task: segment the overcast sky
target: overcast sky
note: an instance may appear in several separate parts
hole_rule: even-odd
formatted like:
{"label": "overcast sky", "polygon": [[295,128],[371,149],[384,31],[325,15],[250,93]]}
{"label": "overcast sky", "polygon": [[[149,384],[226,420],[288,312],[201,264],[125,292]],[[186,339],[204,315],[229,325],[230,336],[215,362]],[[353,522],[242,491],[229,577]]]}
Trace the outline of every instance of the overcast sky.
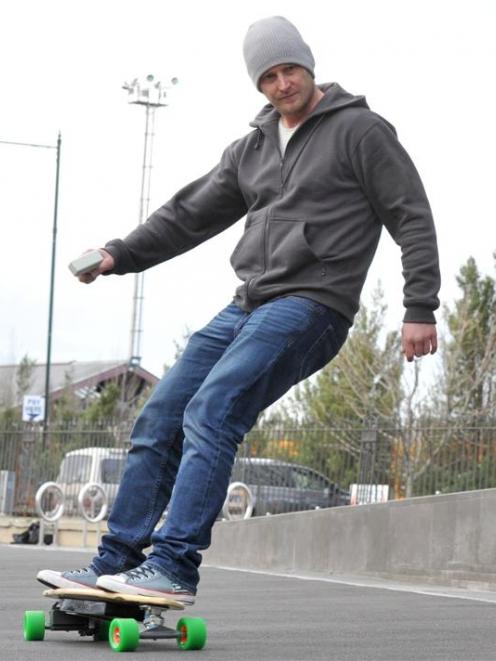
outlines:
{"label": "overcast sky", "polygon": [[[317,82],[336,81],[352,93],[365,95],[371,108],[391,121],[419,170],[432,205],[437,226],[443,279],[442,302],[450,304],[457,295],[455,275],[470,255],[474,257],[483,273],[494,275],[492,253],[496,247],[495,211],[496,3],[489,0],[402,0],[278,1],[272,0],[184,2],[105,0],[65,1],[3,0],[0,47],[2,67],[0,140],[55,144],[59,129],[63,134],[52,360],[57,361],[128,358],[134,276],[100,278],[86,287],[71,276],[66,264],[85,250],[126,235],[138,222],[145,109],[128,104],[123,82],[153,74],[164,83],[176,76],[180,83],[170,92],[170,106],[157,111],[151,210],[161,205],[180,187],[214,167],[226,145],[250,130],[248,124],[265,101],[246,75],[241,46],[248,25],[258,19],[279,13],[295,23],[315,53]],[[54,151],[0,145],[0,211],[2,227],[0,315],[0,364],[18,362],[26,353],[40,363],[45,362],[55,159]],[[238,283],[228,259],[242,231],[242,222],[192,252],[146,272],[142,366],[159,375],[164,364],[173,361],[175,339],[180,340],[185,328],[197,329],[229,302]],[[385,323],[389,329],[400,328],[403,313],[401,268],[399,250],[385,232],[362,299],[366,302],[380,277],[389,311]]]}

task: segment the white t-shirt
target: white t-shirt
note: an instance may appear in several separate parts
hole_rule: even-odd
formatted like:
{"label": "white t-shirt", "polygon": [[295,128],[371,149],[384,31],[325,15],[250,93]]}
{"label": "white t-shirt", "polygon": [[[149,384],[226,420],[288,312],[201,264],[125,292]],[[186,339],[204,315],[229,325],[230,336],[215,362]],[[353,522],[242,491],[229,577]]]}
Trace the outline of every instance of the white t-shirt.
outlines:
{"label": "white t-shirt", "polygon": [[287,145],[291,137],[297,129],[299,125],[294,126],[296,127],[289,128],[285,127],[282,121],[281,117],[278,124],[279,132],[279,142],[281,154],[284,155]]}

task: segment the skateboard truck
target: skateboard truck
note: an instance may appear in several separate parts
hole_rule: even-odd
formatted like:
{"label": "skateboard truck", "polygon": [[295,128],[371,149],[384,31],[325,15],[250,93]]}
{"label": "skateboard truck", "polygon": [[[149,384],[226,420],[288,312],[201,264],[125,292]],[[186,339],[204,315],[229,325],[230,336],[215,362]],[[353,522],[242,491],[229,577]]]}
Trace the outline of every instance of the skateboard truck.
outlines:
{"label": "skateboard truck", "polygon": [[179,639],[181,636],[181,632],[164,625],[163,609],[147,606],[140,606],[144,611],[144,616],[143,623],[145,630],[140,635],[140,639],[154,639],[152,640],[171,638]]}

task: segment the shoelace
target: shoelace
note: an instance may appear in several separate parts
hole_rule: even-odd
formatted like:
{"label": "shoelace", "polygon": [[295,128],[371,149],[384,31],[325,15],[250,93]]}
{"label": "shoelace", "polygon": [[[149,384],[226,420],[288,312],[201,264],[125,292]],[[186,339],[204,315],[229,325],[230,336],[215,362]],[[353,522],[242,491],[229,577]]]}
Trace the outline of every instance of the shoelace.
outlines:
{"label": "shoelace", "polygon": [[90,572],[90,568],[88,567],[82,567],[84,568],[77,569],[72,571],[71,573],[75,574],[79,574],[83,575],[88,573]]}
{"label": "shoelace", "polygon": [[[128,571],[125,573],[132,579],[143,579],[152,578],[160,573],[154,568],[150,565],[144,564],[136,568]],[[171,581],[171,586],[173,591],[178,591],[185,592],[184,588],[180,585]]]}
{"label": "shoelace", "polygon": [[135,579],[145,579],[153,577],[157,574],[156,570],[150,565],[144,564],[136,568],[128,571],[126,573],[130,578]]}

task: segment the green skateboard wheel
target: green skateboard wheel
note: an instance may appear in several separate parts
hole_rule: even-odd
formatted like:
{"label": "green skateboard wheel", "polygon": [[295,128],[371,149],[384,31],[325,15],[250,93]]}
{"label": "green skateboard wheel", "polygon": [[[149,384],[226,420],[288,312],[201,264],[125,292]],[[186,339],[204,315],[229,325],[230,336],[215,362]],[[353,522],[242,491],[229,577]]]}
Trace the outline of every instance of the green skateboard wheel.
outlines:
{"label": "green skateboard wheel", "polygon": [[109,642],[112,649],[117,652],[132,651],[138,646],[140,636],[138,623],[133,618],[116,618],[110,623],[109,634]]}
{"label": "green skateboard wheel", "polygon": [[24,633],[24,637],[26,641],[39,641],[44,639],[45,633],[45,613],[42,611],[26,611],[24,615],[23,629]]}
{"label": "green skateboard wheel", "polygon": [[200,618],[183,617],[177,623],[176,628],[180,635],[177,640],[179,648],[182,650],[197,650],[201,649],[205,646],[207,638],[207,627],[204,619]]}

